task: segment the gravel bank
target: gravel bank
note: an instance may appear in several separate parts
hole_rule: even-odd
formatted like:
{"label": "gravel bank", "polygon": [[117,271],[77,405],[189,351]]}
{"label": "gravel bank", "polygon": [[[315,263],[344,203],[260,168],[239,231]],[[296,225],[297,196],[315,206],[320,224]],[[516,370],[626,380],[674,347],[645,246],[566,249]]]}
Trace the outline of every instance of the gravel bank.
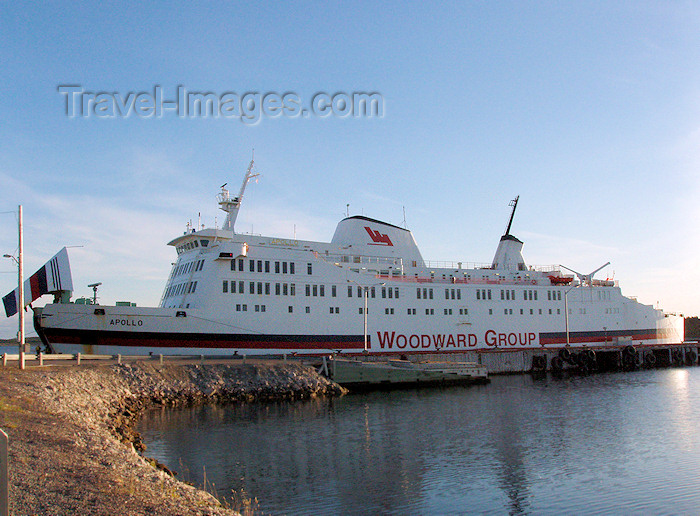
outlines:
{"label": "gravel bank", "polygon": [[133,429],[141,411],[155,405],[175,405],[293,399],[343,394],[342,388],[315,373],[312,368],[292,363],[278,363],[158,364],[142,361],[120,365],[57,366],[20,370],[8,367],[0,369],[0,426],[10,437],[10,511],[14,516],[39,514],[148,515],[229,515],[238,513],[222,507],[213,496],[178,481],[167,473],[152,466],[137,450],[141,449],[140,437]]}

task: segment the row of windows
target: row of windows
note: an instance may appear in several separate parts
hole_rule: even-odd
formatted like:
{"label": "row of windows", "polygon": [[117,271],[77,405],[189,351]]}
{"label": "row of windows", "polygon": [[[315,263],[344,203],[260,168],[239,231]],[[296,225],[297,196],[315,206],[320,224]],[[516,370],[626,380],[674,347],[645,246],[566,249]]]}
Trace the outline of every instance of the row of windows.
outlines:
{"label": "row of windows", "polygon": [[476,299],[479,300],[491,300],[492,296],[491,289],[477,289],[476,292]]}
{"label": "row of windows", "polygon": [[[248,308],[247,304],[236,304],[236,311],[241,312],[239,311],[247,312],[247,308]],[[257,312],[266,312],[266,305],[254,305],[254,311]]]}
{"label": "row of windows", "polygon": [[204,260],[199,260],[179,265],[175,270],[172,276],[173,278],[181,274],[187,274],[191,272],[196,272],[202,270],[204,264]]}
{"label": "row of windows", "polygon": [[[248,304],[236,304],[236,312],[248,312]],[[266,312],[266,305],[254,305],[254,312]],[[329,307],[329,314],[340,314],[340,307]],[[395,308],[384,308],[385,315],[394,315]],[[417,315],[417,308],[407,308],[407,315]],[[425,315],[434,315],[436,311],[432,308],[425,308]],[[443,315],[453,315],[453,309],[449,308],[444,308]],[[464,308],[459,308],[459,315],[468,315],[468,309]],[[513,315],[513,309],[506,309],[502,312],[506,315]],[[196,281],[191,284],[182,284],[185,285],[191,285],[191,293],[196,287]],[[289,314],[294,312],[294,307],[290,305],[288,309]],[[579,309],[579,314],[586,315],[586,309]],[[307,306],[304,313],[311,313],[311,307]],[[363,316],[364,309],[360,306],[358,313]],[[529,309],[529,315],[535,315],[535,309]],[[543,314],[543,309],[537,309],[538,316]],[[519,309],[520,315],[525,315],[525,309]],[[553,309],[548,309],[549,315],[554,315]],[[608,313],[618,313],[614,311],[619,309],[606,309],[611,311]],[[556,309],[556,314],[561,315],[561,309]],[[489,308],[489,315],[493,315],[493,309]],[[371,311],[368,308],[367,313]],[[572,312],[570,308],[569,312]]]}
{"label": "row of windows", "polygon": [[[504,309],[504,315],[512,315],[513,313],[513,309]],[[529,309],[529,313],[530,315],[534,315],[534,309]],[[557,308],[556,310],[556,314],[561,314],[561,309]],[[525,313],[524,309],[520,309],[520,315],[524,315]],[[553,309],[548,309],[548,312],[551,316],[553,313]],[[543,312],[542,309],[538,309],[538,313],[540,316]],[[491,308],[488,314],[492,314]]]}
{"label": "row of windows", "polygon": [[431,288],[417,288],[417,299],[433,299],[433,289]]}
{"label": "row of windows", "polygon": [[548,290],[547,292],[547,296],[548,300],[561,300],[561,291],[555,290],[552,291]]}
{"label": "row of windows", "polygon": [[208,240],[193,240],[186,243],[176,248],[178,255],[186,251],[193,249],[198,248],[201,242],[201,247],[207,247],[209,242]]}
{"label": "row of windows", "polygon": [[[390,299],[394,298],[399,299],[399,287],[382,287],[380,293],[382,299],[390,298]],[[374,287],[368,288],[368,296],[372,298],[376,298],[377,294],[377,289]],[[356,286],[357,297],[363,297],[363,292],[365,287]],[[347,291],[348,297],[353,297],[353,286],[348,286]]]}
{"label": "row of windows", "polygon": [[177,295],[193,293],[195,292],[197,285],[197,281],[192,282],[186,282],[176,285],[171,286],[167,289],[164,297],[167,298],[171,296],[177,296]]}
{"label": "row of windows", "polygon": [[[245,294],[245,281],[230,281],[224,280],[222,286],[222,293],[234,293]],[[255,282],[248,282],[248,294],[271,295],[271,283]],[[280,295],[286,296],[288,295],[295,296],[295,284],[279,283],[274,284],[275,295],[279,296]]]}
{"label": "row of windows", "polygon": [[[258,260],[250,259],[248,267],[249,272],[270,273],[272,268],[275,274],[295,274],[295,262],[277,261],[272,262],[268,260]],[[245,259],[231,260],[231,271],[236,271],[243,272],[245,268],[244,265]],[[308,274],[312,274],[312,263],[307,263],[307,270]]]}
{"label": "row of windows", "polygon": [[[245,281],[223,280],[222,292],[245,294]],[[256,282],[250,281],[248,290],[249,294],[271,295],[271,282]],[[324,284],[305,284],[305,295],[309,297],[325,297],[326,289]],[[274,283],[275,295],[295,295],[295,283]],[[382,287],[380,291],[381,299],[400,299],[400,291],[398,287]],[[434,299],[433,288],[423,288],[417,287],[416,292],[417,299]],[[476,300],[492,300],[492,289],[476,289]],[[445,299],[461,300],[461,289],[447,288],[445,292]],[[361,298],[364,294],[364,287],[347,286],[347,297],[353,297],[353,293],[356,292],[356,296]],[[523,290],[523,300],[538,301],[538,295],[537,290]],[[515,290],[500,290],[501,300],[515,300]],[[165,297],[183,292],[182,285],[169,287]],[[561,291],[548,291],[548,300],[561,300]],[[377,287],[370,287],[367,294],[373,298],[377,297]],[[330,285],[330,297],[337,297],[337,285]],[[190,262],[196,264],[195,269],[200,271],[204,261],[199,262]],[[619,308],[617,312],[605,312],[608,313],[619,313]]]}
{"label": "row of windows", "polygon": [[445,292],[445,299],[453,299],[461,300],[461,289],[447,289],[446,287]]}

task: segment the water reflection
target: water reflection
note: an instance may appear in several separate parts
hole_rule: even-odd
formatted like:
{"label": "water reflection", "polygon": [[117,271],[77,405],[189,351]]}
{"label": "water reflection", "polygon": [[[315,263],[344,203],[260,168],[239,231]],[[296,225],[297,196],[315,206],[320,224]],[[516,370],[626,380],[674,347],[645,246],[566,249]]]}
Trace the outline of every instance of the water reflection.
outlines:
{"label": "water reflection", "polygon": [[159,411],[148,414],[141,423],[149,454],[180,471],[196,482],[214,478],[219,494],[242,489],[260,500],[263,510],[276,514],[436,514],[491,513],[525,514],[582,512],[603,514],[625,506],[633,512],[693,512],[700,496],[693,487],[700,462],[699,415],[692,410],[700,396],[700,369],[648,371],[559,379],[520,376],[496,378],[490,386],[372,393],[334,399]]}

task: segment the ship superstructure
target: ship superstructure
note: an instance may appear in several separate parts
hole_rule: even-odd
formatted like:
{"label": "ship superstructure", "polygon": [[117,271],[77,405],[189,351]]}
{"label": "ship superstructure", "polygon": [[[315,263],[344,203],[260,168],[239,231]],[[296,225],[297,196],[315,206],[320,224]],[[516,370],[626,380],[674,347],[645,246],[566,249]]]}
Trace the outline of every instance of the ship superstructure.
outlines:
{"label": "ship superstructure", "polygon": [[251,160],[238,196],[232,198],[223,184],[217,200],[227,216],[222,228],[191,228],[169,243],[177,252],[159,307],[112,306],[54,303],[36,311],[36,327],[42,337],[55,351],[107,353],[126,353],[231,354],[264,354],[294,352],[301,354],[354,353],[445,353],[472,350],[505,350],[576,346],[611,346],[677,344],[683,342],[683,319],[623,296],[617,281],[593,279],[595,272],[588,275],[563,273],[561,266],[537,267],[526,264],[522,254],[523,243],[510,233],[519,198],[514,199],[508,224],[491,264],[425,262],[410,230],[364,216],[350,216],[340,221],[329,243],[237,233],[234,226],[246,186],[255,173]]}

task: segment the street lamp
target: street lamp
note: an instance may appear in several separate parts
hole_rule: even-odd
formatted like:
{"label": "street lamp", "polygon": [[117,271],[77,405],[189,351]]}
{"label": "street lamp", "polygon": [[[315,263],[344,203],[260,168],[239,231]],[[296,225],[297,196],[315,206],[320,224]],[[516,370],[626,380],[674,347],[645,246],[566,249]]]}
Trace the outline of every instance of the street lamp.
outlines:
{"label": "street lamp", "polygon": [[368,293],[369,289],[378,286],[383,286],[386,284],[383,282],[377,283],[369,286],[365,285],[364,287],[364,308],[363,312],[364,318],[364,349],[363,353],[368,354],[368,343],[367,320],[367,315]]}
{"label": "street lamp", "polygon": [[364,349],[363,353],[368,354],[368,336],[367,325],[368,327],[367,315],[368,295],[369,289],[378,286],[384,286],[386,282],[382,282],[370,285],[360,285],[353,280],[347,280],[348,282],[352,282],[357,284],[363,289],[364,295],[363,322]]}
{"label": "street lamp", "polygon": [[573,290],[581,285],[580,283],[571,287],[566,291],[564,295],[565,301],[565,321],[566,343],[567,348],[570,344],[569,318],[568,298],[568,294]]}
{"label": "street lamp", "polygon": [[18,258],[8,254],[4,254],[3,257],[10,258],[16,262],[18,267],[18,294],[19,302],[17,307],[19,320],[18,338],[19,348],[19,369],[25,369],[25,333],[24,300],[23,255],[23,230],[22,205],[18,205]]}

